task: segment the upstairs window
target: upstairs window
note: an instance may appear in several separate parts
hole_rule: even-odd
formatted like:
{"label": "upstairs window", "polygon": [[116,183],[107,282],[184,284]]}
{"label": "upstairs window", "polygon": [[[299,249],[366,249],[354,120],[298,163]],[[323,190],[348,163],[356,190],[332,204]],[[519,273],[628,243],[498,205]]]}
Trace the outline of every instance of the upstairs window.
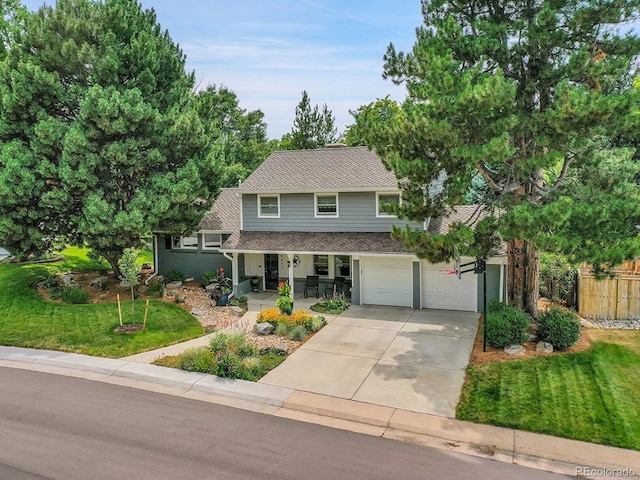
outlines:
{"label": "upstairs window", "polygon": [[208,233],[204,235],[204,240],[203,249],[208,250],[216,250],[220,248],[222,244],[222,234],[212,234]]}
{"label": "upstairs window", "polygon": [[386,212],[386,207],[390,205],[397,205],[401,203],[400,193],[376,193],[377,212],[376,217],[394,217],[395,215]]}
{"label": "upstairs window", "polygon": [[193,236],[184,236],[186,237],[174,236],[172,238],[172,249],[190,249],[194,250],[198,248],[198,239],[197,235]]}
{"label": "upstairs window", "polygon": [[338,194],[315,194],[315,217],[338,217]]}
{"label": "upstairs window", "polygon": [[265,217],[278,218],[280,217],[279,206],[279,195],[259,195],[258,198],[258,216],[261,218]]}

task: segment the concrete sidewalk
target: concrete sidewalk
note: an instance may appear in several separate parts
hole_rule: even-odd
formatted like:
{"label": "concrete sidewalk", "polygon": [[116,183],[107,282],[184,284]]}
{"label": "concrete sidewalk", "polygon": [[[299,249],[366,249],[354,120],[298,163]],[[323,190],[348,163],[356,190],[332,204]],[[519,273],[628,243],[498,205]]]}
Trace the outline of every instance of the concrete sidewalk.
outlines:
{"label": "concrete sidewalk", "polygon": [[342,399],[247,381],[224,379],[213,376],[122,360],[108,359],[75,354],[0,346],[0,367],[16,368],[70,376],[131,387],[250,410],[266,414],[333,427],[496,460],[559,473],[590,478],[640,478],[640,452],[503,428],[477,424],[395,408]]}

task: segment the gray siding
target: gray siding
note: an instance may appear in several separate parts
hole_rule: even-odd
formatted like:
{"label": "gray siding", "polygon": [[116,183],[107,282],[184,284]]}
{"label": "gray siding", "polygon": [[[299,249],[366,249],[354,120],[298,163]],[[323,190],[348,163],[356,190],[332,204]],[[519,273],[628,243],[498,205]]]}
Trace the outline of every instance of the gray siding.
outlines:
{"label": "gray siding", "polygon": [[360,305],[360,260],[355,259],[353,260],[352,277],[352,282],[351,303],[354,305]]}
{"label": "gray siding", "polygon": [[412,273],[413,277],[413,309],[421,309],[421,265],[419,261],[413,263]]}
{"label": "gray siding", "polygon": [[[253,194],[246,194],[242,196],[243,227],[244,231],[290,231],[319,232],[385,232],[390,231],[392,225],[404,227],[408,222],[392,217],[376,217],[376,192],[348,192],[338,194],[338,217],[327,217],[315,218],[315,211],[314,197],[312,193],[280,194],[280,218],[258,218],[257,195]],[[423,228],[421,223],[409,222],[413,228]]]}
{"label": "gray siding", "polygon": [[232,277],[232,265],[230,260],[220,253],[213,251],[201,249],[202,243],[202,235],[199,235],[199,246],[198,250],[175,249],[167,249],[164,235],[158,233],[158,261],[157,270],[160,275],[174,269],[183,273],[187,278],[192,277],[198,280],[205,271],[215,271],[221,267],[225,269],[225,276]]}
{"label": "gray siding", "polygon": [[[486,273],[487,281],[487,305],[493,300],[499,300],[500,282],[500,265],[488,264]],[[477,311],[483,314],[483,275],[478,275],[478,307]]]}

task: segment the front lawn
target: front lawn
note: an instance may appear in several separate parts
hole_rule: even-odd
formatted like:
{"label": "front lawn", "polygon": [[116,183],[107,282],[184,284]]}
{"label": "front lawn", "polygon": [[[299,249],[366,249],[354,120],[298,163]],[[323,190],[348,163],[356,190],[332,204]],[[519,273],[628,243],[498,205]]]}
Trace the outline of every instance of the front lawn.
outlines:
{"label": "front lawn", "polygon": [[491,363],[468,368],[466,381],[456,415],[459,419],[535,432],[625,448],[640,450],[640,418],[637,407],[640,396],[640,334],[636,332],[616,332],[601,334],[609,339],[622,338],[621,344],[596,342],[586,351],[546,357]]}
{"label": "front lawn", "polygon": [[[201,336],[204,331],[199,322],[183,309],[175,305],[160,301],[150,301],[146,330],[132,334],[121,334],[113,331],[119,324],[117,305],[113,303],[78,305],[62,304],[46,301],[36,292],[35,284],[55,272],[76,271],[96,268],[95,263],[87,259],[84,251],[80,249],[68,249],[63,252],[67,261],[48,264],[32,264],[28,265],[0,264],[0,345],[56,350],[117,358],[169,345]],[[144,301],[136,301],[136,323],[143,323]],[[130,303],[123,301],[123,321],[131,324]]]}

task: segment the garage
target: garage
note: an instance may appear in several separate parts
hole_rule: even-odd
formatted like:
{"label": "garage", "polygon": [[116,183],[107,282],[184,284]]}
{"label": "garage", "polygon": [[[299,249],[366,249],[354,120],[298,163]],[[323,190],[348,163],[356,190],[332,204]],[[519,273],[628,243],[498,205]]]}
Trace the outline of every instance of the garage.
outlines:
{"label": "garage", "polygon": [[423,261],[421,269],[422,297],[422,308],[469,311],[475,312],[478,308],[477,299],[478,281],[477,276],[471,272],[464,274],[460,280],[455,274],[448,274],[444,272],[454,270],[454,265],[442,263],[438,264],[434,264]]}
{"label": "garage", "polygon": [[394,257],[361,257],[361,303],[365,304],[412,307],[412,258]]}

